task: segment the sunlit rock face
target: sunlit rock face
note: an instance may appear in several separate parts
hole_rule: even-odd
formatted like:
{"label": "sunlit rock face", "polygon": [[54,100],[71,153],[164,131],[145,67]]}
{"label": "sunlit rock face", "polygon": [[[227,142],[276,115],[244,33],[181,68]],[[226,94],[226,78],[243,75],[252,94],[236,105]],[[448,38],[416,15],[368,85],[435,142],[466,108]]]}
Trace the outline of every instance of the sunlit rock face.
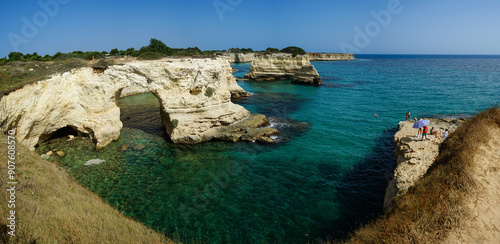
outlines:
{"label": "sunlit rock face", "polygon": [[207,58],[201,59],[187,58],[185,59],[166,59],[151,61],[135,61],[121,65],[110,66],[102,73],[88,67],[76,69],[62,74],[56,74],[50,78],[27,85],[0,98],[0,128],[4,133],[14,128],[17,132],[17,140],[33,150],[38,143],[48,138],[57,130],[66,127],[70,127],[91,137],[96,143],[97,148],[105,147],[119,137],[122,126],[120,119],[120,109],[117,105],[117,99],[119,99],[124,88],[133,87],[150,90],[160,101],[163,122],[172,141],[176,143],[197,143],[217,138],[220,127],[232,125],[248,118],[251,114],[246,109],[229,101],[232,96],[247,96],[246,92],[237,84],[228,60],[224,58]]}
{"label": "sunlit rock face", "polygon": [[295,55],[284,53],[277,53],[275,54],[258,54],[252,62],[250,70],[245,76],[247,78],[260,81],[266,81],[284,79],[291,79],[294,83],[313,84],[321,84],[321,80],[319,75],[314,66],[310,64],[309,57],[306,55]]}

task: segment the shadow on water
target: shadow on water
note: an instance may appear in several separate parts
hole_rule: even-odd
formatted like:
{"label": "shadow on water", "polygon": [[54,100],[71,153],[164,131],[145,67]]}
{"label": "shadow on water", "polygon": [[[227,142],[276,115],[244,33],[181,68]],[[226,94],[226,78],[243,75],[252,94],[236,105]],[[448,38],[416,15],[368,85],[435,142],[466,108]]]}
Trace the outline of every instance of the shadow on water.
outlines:
{"label": "shadow on water", "polygon": [[358,227],[373,220],[379,215],[383,213],[383,203],[385,194],[385,190],[389,182],[392,178],[393,172],[396,166],[396,159],[394,153],[394,148],[393,137],[398,128],[392,128],[385,131],[377,140],[377,145],[367,157],[352,170],[340,180],[337,186],[337,192],[340,205],[339,211],[343,213],[341,217],[333,222],[322,225],[321,231],[323,238],[332,239],[341,239],[345,238]]}
{"label": "shadow on water", "polygon": [[256,93],[249,97],[245,98],[232,99],[233,102],[243,106],[252,112],[260,113],[265,115],[269,117],[276,117],[287,118],[289,114],[293,113],[300,109],[302,105],[307,99],[301,97],[293,94],[287,93],[270,92],[268,93]]}

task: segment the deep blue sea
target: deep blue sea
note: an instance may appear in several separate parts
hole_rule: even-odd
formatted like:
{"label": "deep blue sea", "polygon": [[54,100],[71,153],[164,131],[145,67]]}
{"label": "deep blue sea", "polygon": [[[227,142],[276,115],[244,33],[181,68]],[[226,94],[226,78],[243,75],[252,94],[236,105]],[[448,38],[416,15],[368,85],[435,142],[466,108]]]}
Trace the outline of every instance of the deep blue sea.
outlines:
{"label": "deep blue sea", "polygon": [[[251,97],[234,101],[252,112],[264,114],[271,118],[271,125],[281,131],[274,144],[213,142],[185,146],[168,143],[159,115],[159,105],[154,96],[146,94],[125,98],[120,101],[124,126],[121,138],[106,150],[76,156],[78,151],[85,151],[85,146],[78,146],[73,158],[71,148],[67,156],[62,162],[80,183],[98,194],[125,214],[131,216],[174,239],[186,242],[223,243],[304,243],[329,236],[342,237],[354,228],[381,213],[385,189],[395,166],[394,147],[392,140],[398,121],[404,120],[406,111],[410,111],[413,117],[466,117],[500,103],[500,56],[361,55],[352,61],[313,62],[324,83],[317,87],[291,84],[289,80],[270,82],[239,81],[240,86],[252,93]],[[108,162],[92,167],[83,166],[85,161],[96,157],[105,158]],[[237,71],[234,76],[242,77],[250,68],[249,64],[233,64]],[[129,149],[123,153],[117,148],[128,143]],[[139,143],[146,147],[140,150]]]}

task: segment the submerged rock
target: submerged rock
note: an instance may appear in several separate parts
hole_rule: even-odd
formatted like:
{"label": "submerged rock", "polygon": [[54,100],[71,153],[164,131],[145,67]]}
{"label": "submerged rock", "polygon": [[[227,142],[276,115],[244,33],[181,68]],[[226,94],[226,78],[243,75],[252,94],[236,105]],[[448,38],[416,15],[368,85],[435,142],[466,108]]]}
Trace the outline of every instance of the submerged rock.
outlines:
{"label": "submerged rock", "polygon": [[67,156],[65,155],[67,154],[62,151],[57,151],[56,154],[60,157],[62,157]]}
{"label": "submerged rock", "polygon": [[128,144],[123,144],[120,146],[120,150],[123,151],[127,151],[128,149]]}
{"label": "submerged rock", "polygon": [[145,145],[141,143],[142,144],[138,144],[132,148],[135,150],[138,151],[142,150],[146,148],[146,145]]}
{"label": "submerged rock", "polygon": [[84,165],[87,166],[91,166],[98,165],[105,162],[105,160],[103,160],[96,158],[98,159],[92,159],[87,161]]}

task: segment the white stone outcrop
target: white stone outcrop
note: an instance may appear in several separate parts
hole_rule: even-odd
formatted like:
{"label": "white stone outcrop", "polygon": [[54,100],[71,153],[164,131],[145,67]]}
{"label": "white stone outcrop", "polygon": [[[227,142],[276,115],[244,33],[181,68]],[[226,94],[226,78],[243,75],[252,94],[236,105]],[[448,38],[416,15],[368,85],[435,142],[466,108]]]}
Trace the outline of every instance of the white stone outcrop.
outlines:
{"label": "white stone outcrop", "polygon": [[253,61],[255,57],[255,53],[225,53],[224,56],[228,58],[231,63],[246,63],[251,62]]}
{"label": "white stone outcrop", "polygon": [[86,67],[55,75],[50,78],[27,85],[0,98],[0,128],[2,133],[15,128],[18,141],[33,150],[40,141],[48,138],[57,130],[68,126],[88,135],[97,142],[97,148],[103,148],[119,137],[122,126],[120,119],[120,109],[116,104],[124,88],[131,87],[148,89],[159,99],[163,123],[173,143],[196,143],[217,138],[216,130],[221,127],[234,124],[248,118],[250,114],[246,109],[230,102],[231,94],[247,94],[244,90],[237,85],[235,78],[231,73],[231,68],[226,58],[209,59],[167,59],[151,61],[135,61],[121,65],[109,66],[103,73],[96,72],[91,68]]}
{"label": "white stone outcrop", "polygon": [[390,209],[393,199],[397,196],[403,195],[407,192],[408,188],[412,186],[426,173],[428,169],[434,162],[439,153],[439,146],[443,141],[442,134],[446,128],[451,132],[455,130],[464,120],[445,120],[430,119],[429,131],[433,126],[438,136],[427,134],[430,140],[422,141],[420,137],[416,137],[418,129],[413,128],[414,121],[402,121],[398,124],[399,130],[394,136],[395,148],[395,152],[397,163],[396,169],[394,171],[394,176],[387,186],[384,201],[384,209]]}
{"label": "white stone outcrop", "polygon": [[[250,70],[244,77],[254,80],[264,81],[284,79],[295,79],[299,83],[304,80],[303,77],[306,76],[311,77],[306,80],[316,80],[316,84],[320,84],[321,80],[318,73],[310,63],[308,55],[294,55],[286,53],[278,53],[274,54],[262,54],[256,55],[255,59],[252,62]],[[298,73],[302,74],[302,77],[296,77]],[[309,84],[307,81],[305,84]]]}

